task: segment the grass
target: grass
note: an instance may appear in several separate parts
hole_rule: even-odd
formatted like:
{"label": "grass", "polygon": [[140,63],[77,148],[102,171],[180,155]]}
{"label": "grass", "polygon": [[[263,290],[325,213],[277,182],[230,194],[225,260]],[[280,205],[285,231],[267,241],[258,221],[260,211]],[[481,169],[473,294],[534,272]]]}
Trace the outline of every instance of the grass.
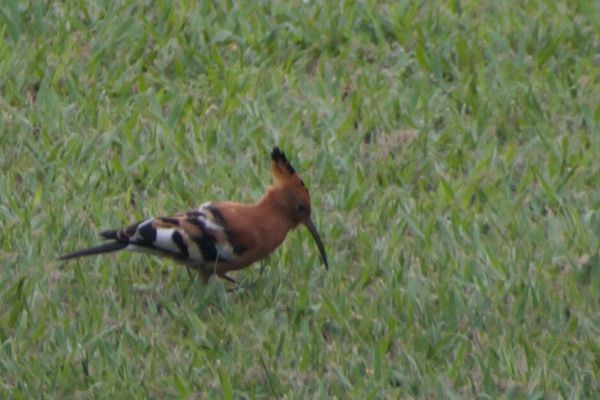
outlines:
{"label": "grass", "polygon": [[[0,6],[0,364],[1,398],[498,398],[515,399],[596,398],[600,393],[600,74],[600,4],[596,1],[329,2],[133,1],[48,2],[4,0]],[[96,230],[116,227],[150,215],[164,215],[218,199],[256,201],[270,180],[268,152],[276,143],[286,151],[311,190],[315,218],[328,250],[331,268],[325,272],[306,230],[294,231],[270,258],[236,274],[244,289],[233,294],[217,279],[205,285],[171,262],[129,253],[59,264],[57,255],[98,242]]]}

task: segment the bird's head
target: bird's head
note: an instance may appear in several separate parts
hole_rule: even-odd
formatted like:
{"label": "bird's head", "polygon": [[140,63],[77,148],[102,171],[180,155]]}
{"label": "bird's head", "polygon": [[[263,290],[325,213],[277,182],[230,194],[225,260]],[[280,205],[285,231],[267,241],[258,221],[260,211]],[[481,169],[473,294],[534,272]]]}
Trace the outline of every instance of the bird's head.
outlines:
{"label": "bird's head", "polygon": [[309,192],[306,186],[287,159],[284,153],[278,147],[274,147],[271,154],[272,162],[272,169],[274,180],[274,188],[277,192],[280,199],[280,204],[286,216],[291,222],[292,226],[295,227],[299,224],[304,224],[310,232],[318,247],[323,262],[326,268],[328,268],[327,256],[320,236],[311,218],[311,200]]}

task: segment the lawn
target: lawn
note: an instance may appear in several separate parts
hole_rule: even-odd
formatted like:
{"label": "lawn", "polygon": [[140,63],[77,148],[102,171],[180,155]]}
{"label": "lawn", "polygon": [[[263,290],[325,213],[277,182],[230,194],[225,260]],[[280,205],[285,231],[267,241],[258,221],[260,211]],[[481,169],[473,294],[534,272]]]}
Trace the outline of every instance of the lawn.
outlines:
{"label": "lawn", "polygon": [[[433,398],[577,399],[600,397],[600,2],[591,0],[377,2],[279,1],[78,1],[2,0],[0,10],[0,398],[46,398],[319,398],[360,399]],[[324,270],[309,232],[299,228],[267,259],[235,274],[240,290],[228,292],[229,284],[214,278],[208,283],[168,260],[127,253],[60,263],[57,255],[100,242],[96,232],[153,216],[188,210],[208,200],[256,201],[271,182],[269,153],[274,144],[283,148],[311,191],[314,217],[328,251],[330,270]]]}

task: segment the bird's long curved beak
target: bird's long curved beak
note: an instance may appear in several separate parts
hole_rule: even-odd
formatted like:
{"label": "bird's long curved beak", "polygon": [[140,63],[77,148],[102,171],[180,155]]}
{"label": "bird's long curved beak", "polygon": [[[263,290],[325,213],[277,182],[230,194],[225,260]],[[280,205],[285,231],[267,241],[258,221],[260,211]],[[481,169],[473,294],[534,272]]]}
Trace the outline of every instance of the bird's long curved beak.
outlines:
{"label": "bird's long curved beak", "polygon": [[324,246],[321,239],[319,234],[314,224],[311,219],[307,219],[303,224],[307,227],[316,243],[318,247],[320,254],[322,260],[326,269],[328,269],[328,264],[327,257]]}

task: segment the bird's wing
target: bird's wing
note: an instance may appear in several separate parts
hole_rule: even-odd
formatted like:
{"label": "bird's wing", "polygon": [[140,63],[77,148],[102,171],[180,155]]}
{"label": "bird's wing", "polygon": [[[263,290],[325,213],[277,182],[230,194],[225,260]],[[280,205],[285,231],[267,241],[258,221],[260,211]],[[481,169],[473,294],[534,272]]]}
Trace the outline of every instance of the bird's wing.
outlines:
{"label": "bird's wing", "polygon": [[226,222],[217,208],[207,202],[195,210],[167,217],[153,218],[147,219],[119,230],[102,232],[101,235],[106,239],[112,239],[127,243],[128,250],[172,257],[186,263],[199,266],[218,262],[225,263],[234,260],[241,250],[232,245]]}

